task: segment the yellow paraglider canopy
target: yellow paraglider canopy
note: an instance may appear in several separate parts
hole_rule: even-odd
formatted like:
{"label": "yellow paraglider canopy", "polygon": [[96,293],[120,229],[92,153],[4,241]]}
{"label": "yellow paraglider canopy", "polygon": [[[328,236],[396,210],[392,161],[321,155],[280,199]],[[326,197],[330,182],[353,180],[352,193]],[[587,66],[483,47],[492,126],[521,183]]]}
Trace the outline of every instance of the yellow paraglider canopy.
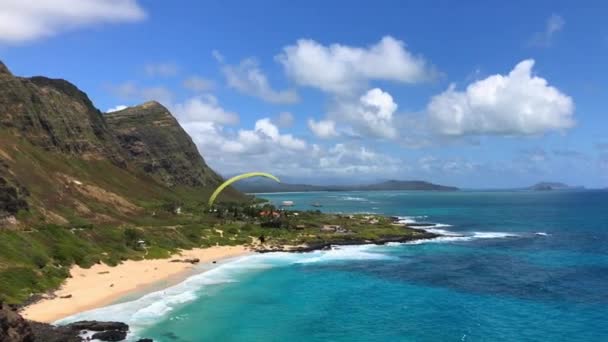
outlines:
{"label": "yellow paraglider canopy", "polygon": [[218,187],[209,198],[209,206],[212,206],[217,196],[227,187],[233,183],[242,179],[253,177],[264,177],[272,179],[280,183],[280,180],[276,177],[268,173],[260,172],[251,172],[235,176],[227,180]]}

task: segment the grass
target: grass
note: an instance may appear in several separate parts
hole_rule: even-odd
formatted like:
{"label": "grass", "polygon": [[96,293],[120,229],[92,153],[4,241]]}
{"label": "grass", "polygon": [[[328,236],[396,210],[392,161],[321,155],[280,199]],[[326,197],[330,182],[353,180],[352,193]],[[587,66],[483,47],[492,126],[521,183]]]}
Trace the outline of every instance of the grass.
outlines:
{"label": "grass", "polygon": [[[7,163],[12,178],[28,186],[30,209],[20,211],[16,215],[21,224],[20,228],[12,230],[0,229],[0,301],[17,304],[25,302],[30,296],[57,288],[69,275],[70,266],[77,265],[87,268],[97,263],[116,265],[125,260],[167,258],[179,250],[220,245],[244,245],[261,236],[272,246],[328,243],[334,241],[353,241],[372,240],[395,236],[412,236],[416,232],[391,225],[389,221],[381,218],[374,224],[366,223],[366,218],[360,215],[352,218],[315,212],[289,212],[281,219],[285,224],[280,228],[267,228],[260,226],[264,219],[257,216],[261,206],[266,206],[262,200],[246,197],[232,189],[226,189],[218,199],[218,212],[210,212],[205,205],[212,188],[164,187],[152,177],[136,170],[121,168],[104,159],[87,159],[43,150],[0,130],[0,145],[3,151],[13,156]],[[67,178],[93,188],[103,189],[102,196],[90,196]],[[132,212],[125,211],[122,205],[106,200],[117,196],[133,204],[137,209]],[[320,228],[325,224],[339,225],[347,229],[346,233],[321,232]],[[181,208],[182,215],[174,214],[177,207]],[[146,249],[139,244],[140,239],[145,241]]]}
{"label": "grass", "polygon": [[[313,212],[288,212],[285,220],[288,226],[281,228],[265,228],[260,226],[258,218],[229,218],[213,213],[205,213],[199,208],[196,212],[186,212],[182,215],[173,215],[173,225],[132,226],[88,225],[78,227],[51,225],[41,225],[26,231],[0,231],[0,300],[10,303],[22,303],[32,295],[57,288],[68,275],[70,266],[77,265],[87,268],[97,263],[116,265],[125,260],[168,258],[179,250],[220,245],[241,245],[251,243],[252,239],[263,235],[269,245],[274,246],[328,243],[334,241],[358,242],[389,237],[415,236],[416,231],[392,225],[390,220],[379,217],[377,223],[371,224],[360,214],[351,218],[336,215]],[[325,224],[339,225],[347,229],[347,233],[321,232],[320,228]],[[145,241],[146,249],[139,245],[139,240]],[[165,221],[170,221],[168,213]],[[223,235],[215,230],[223,230]]]}

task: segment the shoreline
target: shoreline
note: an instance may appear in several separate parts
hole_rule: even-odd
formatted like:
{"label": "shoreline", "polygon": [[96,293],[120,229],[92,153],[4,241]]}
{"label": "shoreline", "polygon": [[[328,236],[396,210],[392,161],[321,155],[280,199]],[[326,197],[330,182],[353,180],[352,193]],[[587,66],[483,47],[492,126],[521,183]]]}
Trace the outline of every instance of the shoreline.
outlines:
{"label": "shoreline", "polygon": [[[340,246],[373,244],[382,245],[391,242],[406,242],[436,238],[442,235],[412,228],[420,233],[414,236],[401,236],[385,237],[373,240],[353,239],[339,239],[308,245],[287,245],[276,248],[269,248],[263,245],[216,246],[182,251],[166,259],[127,260],[116,266],[97,264],[88,269],[84,269],[76,265],[70,269],[70,277],[51,295],[21,308],[20,313],[25,319],[45,323],[52,323],[78,313],[114,304],[129,296],[155,291],[175,285],[195,274],[206,272],[210,269],[196,269],[196,266],[211,264],[233,258],[258,253],[287,252],[292,253],[302,253],[329,249],[333,246]],[[197,263],[191,263],[191,259],[199,259]],[[175,263],[176,257],[182,260]]]}
{"label": "shoreline", "polygon": [[[149,290],[163,282],[162,287],[165,288],[176,284],[184,280],[196,272],[196,266],[210,264],[231,258],[244,256],[255,252],[242,245],[240,246],[217,246],[187,250],[183,250],[167,259],[128,260],[116,266],[109,266],[105,264],[97,264],[87,269],[82,268],[76,265],[70,269],[70,276],[53,294],[21,308],[20,313],[25,319],[45,323],[51,323],[78,313],[113,304],[125,297]],[[179,262],[171,261],[177,258],[183,260]],[[198,259],[196,263],[187,260]],[[201,269],[201,273],[208,271],[208,269]]]}

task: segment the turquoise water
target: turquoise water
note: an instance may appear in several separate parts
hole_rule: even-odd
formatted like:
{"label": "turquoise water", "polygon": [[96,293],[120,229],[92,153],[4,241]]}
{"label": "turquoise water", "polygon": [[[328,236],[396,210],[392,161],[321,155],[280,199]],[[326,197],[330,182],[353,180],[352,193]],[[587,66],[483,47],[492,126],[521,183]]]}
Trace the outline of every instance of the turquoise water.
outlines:
{"label": "turquoise water", "polygon": [[208,272],[197,275],[172,288],[145,296],[137,300],[81,314],[70,319],[92,318],[125,320],[133,326],[136,335],[151,337],[158,341],[573,341],[608,341],[608,191],[573,191],[569,192],[392,192],[304,193],[260,195],[277,203],[293,199],[297,209],[313,209],[310,204],[317,201],[323,205],[322,210],[334,212],[365,212],[401,216],[404,221],[429,222],[429,228],[449,235],[432,241],[382,246],[350,246],[328,251],[299,254],[275,253],[245,257],[227,262]]}

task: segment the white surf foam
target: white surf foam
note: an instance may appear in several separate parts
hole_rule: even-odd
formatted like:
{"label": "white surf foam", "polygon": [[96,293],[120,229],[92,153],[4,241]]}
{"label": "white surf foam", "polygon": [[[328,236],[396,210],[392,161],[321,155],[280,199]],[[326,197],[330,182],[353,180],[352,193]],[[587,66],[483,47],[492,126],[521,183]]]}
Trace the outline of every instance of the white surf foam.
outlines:
{"label": "white surf foam", "polygon": [[361,202],[365,201],[365,202],[369,201],[368,199],[360,197],[350,196],[344,196],[340,198],[340,199],[348,201],[361,201]]}
{"label": "white surf foam", "polygon": [[441,243],[458,242],[471,241],[481,239],[493,239],[510,238],[519,237],[519,235],[511,233],[503,232],[473,232],[460,234],[452,232],[448,232],[452,235],[446,235],[431,239],[425,240],[418,240],[402,243],[409,245],[416,245],[430,243]]}
{"label": "white surf foam", "polygon": [[388,255],[372,252],[372,250],[378,246],[372,245],[360,245],[356,246],[336,246],[327,251],[317,251],[303,254],[303,257],[294,263],[303,264],[343,260],[389,260],[394,258]]}
{"label": "white surf foam", "polygon": [[398,220],[397,222],[400,223],[404,224],[413,223],[417,223],[418,221],[418,219],[426,219],[427,217],[428,216],[421,215],[419,216],[396,216]]}
{"label": "white surf foam", "polygon": [[215,285],[236,282],[245,274],[270,268],[298,264],[320,263],[344,260],[390,260],[394,257],[379,253],[374,253],[372,249],[379,248],[375,245],[362,245],[358,246],[336,246],[330,250],[316,251],[308,253],[293,253],[281,252],[251,255],[230,260],[210,270],[190,277],[178,284],[163,290],[149,293],[137,299],[100,308],[80,313],[55,322],[57,325],[82,320],[111,320],[124,322],[130,325],[131,330],[130,338],[137,337],[137,332],[154,324],[165,317],[171,312],[188,302],[192,302],[209,291]]}

